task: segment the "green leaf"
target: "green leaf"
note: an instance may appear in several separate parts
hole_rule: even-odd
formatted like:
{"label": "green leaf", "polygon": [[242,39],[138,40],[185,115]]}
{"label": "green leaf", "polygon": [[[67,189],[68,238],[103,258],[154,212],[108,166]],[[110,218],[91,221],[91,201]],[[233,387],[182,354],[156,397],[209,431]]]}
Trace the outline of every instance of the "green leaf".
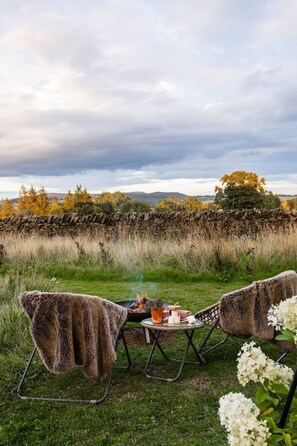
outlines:
{"label": "green leaf", "polygon": [[277,446],[282,440],[283,442],[283,436],[278,434],[273,434],[268,440],[268,445],[275,446]]}
{"label": "green leaf", "polygon": [[270,417],[266,417],[267,424],[271,431],[275,431],[273,430],[277,429],[277,426],[273,419]]}
{"label": "green leaf", "polygon": [[267,409],[272,406],[271,401],[266,400],[260,403],[255,402],[257,403],[256,404],[259,409],[261,413]]}
{"label": "green leaf", "polygon": [[275,383],[271,385],[271,389],[275,392],[279,394],[283,394],[286,395],[288,394],[288,390],[283,384]]}
{"label": "green leaf", "polygon": [[270,398],[270,393],[263,387],[262,387],[258,389],[256,393],[256,404],[264,402],[265,400],[269,400]]}
{"label": "green leaf", "polygon": [[295,423],[293,422],[297,422],[297,413],[295,412],[294,412],[290,414],[289,418],[290,422]]}
{"label": "green leaf", "polygon": [[295,397],[294,396],[291,404],[291,411],[293,409],[297,409],[297,398]]}
{"label": "green leaf", "polygon": [[287,433],[283,432],[283,438],[285,442],[285,445],[288,446],[292,446],[291,435]]}
{"label": "green leaf", "polygon": [[276,340],[294,340],[294,334],[291,332],[287,330],[284,330],[282,333],[276,336]]}

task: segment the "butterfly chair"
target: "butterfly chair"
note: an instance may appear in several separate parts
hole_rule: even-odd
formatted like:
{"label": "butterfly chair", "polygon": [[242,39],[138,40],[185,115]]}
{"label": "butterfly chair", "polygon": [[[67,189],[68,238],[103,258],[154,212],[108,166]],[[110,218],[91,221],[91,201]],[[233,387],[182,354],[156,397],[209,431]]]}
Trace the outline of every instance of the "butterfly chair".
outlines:
{"label": "butterfly chair", "polygon": [[[206,325],[210,327],[210,329],[200,348],[199,353],[204,355],[223,344],[229,339],[233,340],[237,345],[242,346],[240,339],[247,338],[253,336],[263,340],[274,341],[276,334],[274,327],[268,325],[267,314],[270,307],[280,302],[297,294],[297,275],[295,271],[286,271],[268,279],[254,282],[250,285],[241,289],[225,294],[221,297],[220,301],[196,313],[195,317]],[[220,330],[225,336],[221,341],[207,348],[207,344],[211,336],[216,329]],[[285,345],[286,350],[276,362],[280,362],[292,347],[292,345]]]}
{"label": "butterfly chair", "polygon": [[[20,297],[20,303],[30,321],[30,331],[35,345],[17,389],[17,396],[23,400],[29,399],[62,402],[77,402],[98,404],[104,401],[108,394],[111,383],[113,368],[121,368],[128,369],[131,364],[130,358],[122,327],[125,323],[127,318],[127,310],[109,301],[93,296],[65,293],[51,293],[36,291],[22,293]],[[44,397],[25,396],[21,393],[24,382],[37,350],[45,365],[51,372],[58,373],[65,372],[73,368],[76,364],[82,366],[83,372],[86,377],[97,381],[106,381],[102,396],[95,399],[79,399]],[[119,367],[114,366],[118,344],[122,338],[127,359],[127,365]]]}

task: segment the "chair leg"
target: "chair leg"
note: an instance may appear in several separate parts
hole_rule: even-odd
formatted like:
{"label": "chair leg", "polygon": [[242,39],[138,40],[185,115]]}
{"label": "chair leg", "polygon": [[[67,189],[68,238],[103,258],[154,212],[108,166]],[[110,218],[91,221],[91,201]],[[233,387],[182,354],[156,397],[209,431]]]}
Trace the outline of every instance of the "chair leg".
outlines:
{"label": "chair leg", "polygon": [[119,340],[123,339],[123,343],[126,355],[127,361],[127,365],[125,366],[114,366],[115,369],[122,369],[126,370],[130,368],[131,366],[131,359],[128,348],[127,343],[125,337],[123,328],[122,328],[119,333]]}
{"label": "chair leg", "polygon": [[[94,405],[102,403],[106,398],[108,394],[110,388],[113,370],[115,367],[113,366],[110,371],[106,379],[105,387],[102,396],[98,399],[78,399],[64,398],[42,397],[34,397],[26,396],[21,393],[24,382],[27,374],[37,350],[36,345],[33,349],[19,384],[17,388],[17,397],[23,400],[34,400],[45,401],[60,402],[83,403],[94,404]],[[115,347],[115,351],[117,351],[118,346],[120,338],[122,338],[124,343],[128,364],[125,368],[129,368],[131,365],[131,361],[126,342],[122,330],[121,330],[116,341]]]}
{"label": "chair leg", "polygon": [[217,327],[219,323],[219,318],[217,318],[214,324],[211,328],[203,342],[199,350],[199,353],[203,353],[203,355],[204,355],[210,352],[226,342],[229,338],[231,339],[237,344],[241,347],[242,347],[242,343],[236,338],[231,335],[227,334],[224,339],[219,342],[206,350],[203,350],[207,342],[214,331]]}
{"label": "chair leg", "polygon": [[[219,322],[219,318],[217,318],[214,324],[209,331],[206,337],[201,345],[199,350],[199,354],[201,354],[206,344],[216,327],[218,326]],[[203,354],[207,353],[208,352],[217,346],[218,344],[216,345],[216,346],[212,347],[209,349],[203,352]],[[219,344],[220,345],[223,342],[219,343]]]}
{"label": "chair leg", "polygon": [[276,364],[278,364],[287,356],[289,352],[285,351],[287,352],[282,353],[280,357],[276,360]]}

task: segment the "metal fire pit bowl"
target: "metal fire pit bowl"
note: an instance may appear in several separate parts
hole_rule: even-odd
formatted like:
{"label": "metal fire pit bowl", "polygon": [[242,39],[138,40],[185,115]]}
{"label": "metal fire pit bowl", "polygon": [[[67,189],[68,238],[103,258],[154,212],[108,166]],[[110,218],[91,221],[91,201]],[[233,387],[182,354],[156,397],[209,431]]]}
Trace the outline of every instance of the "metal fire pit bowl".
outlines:
{"label": "metal fire pit bowl", "polygon": [[[128,309],[128,314],[127,321],[130,322],[140,322],[145,319],[151,317],[151,315],[150,311],[146,312],[133,312],[130,308],[132,304],[137,303],[137,300],[125,300],[127,301],[122,301],[114,302],[117,304],[123,307]],[[171,305],[171,303],[167,302],[163,302],[164,306]]]}

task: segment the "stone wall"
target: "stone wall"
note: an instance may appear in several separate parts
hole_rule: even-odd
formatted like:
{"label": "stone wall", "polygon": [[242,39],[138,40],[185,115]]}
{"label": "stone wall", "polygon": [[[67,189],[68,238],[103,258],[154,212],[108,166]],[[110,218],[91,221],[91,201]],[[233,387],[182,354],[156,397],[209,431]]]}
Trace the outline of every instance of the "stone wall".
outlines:
{"label": "stone wall", "polygon": [[24,236],[38,235],[47,237],[58,236],[69,236],[88,235],[93,237],[111,240],[124,239],[135,236],[172,237],[184,237],[190,234],[207,237],[218,237],[234,235],[257,234],[267,230],[272,231],[285,230],[291,227],[296,227],[297,219],[296,210],[289,214],[279,209],[266,211],[260,210],[230,211],[210,210],[197,213],[169,213],[163,214],[151,213],[139,214],[133,213],[105,215],[97,214],[86,216],[71,215],[34,217],[12,217],[0,220],[0,237],[17,234]]}

